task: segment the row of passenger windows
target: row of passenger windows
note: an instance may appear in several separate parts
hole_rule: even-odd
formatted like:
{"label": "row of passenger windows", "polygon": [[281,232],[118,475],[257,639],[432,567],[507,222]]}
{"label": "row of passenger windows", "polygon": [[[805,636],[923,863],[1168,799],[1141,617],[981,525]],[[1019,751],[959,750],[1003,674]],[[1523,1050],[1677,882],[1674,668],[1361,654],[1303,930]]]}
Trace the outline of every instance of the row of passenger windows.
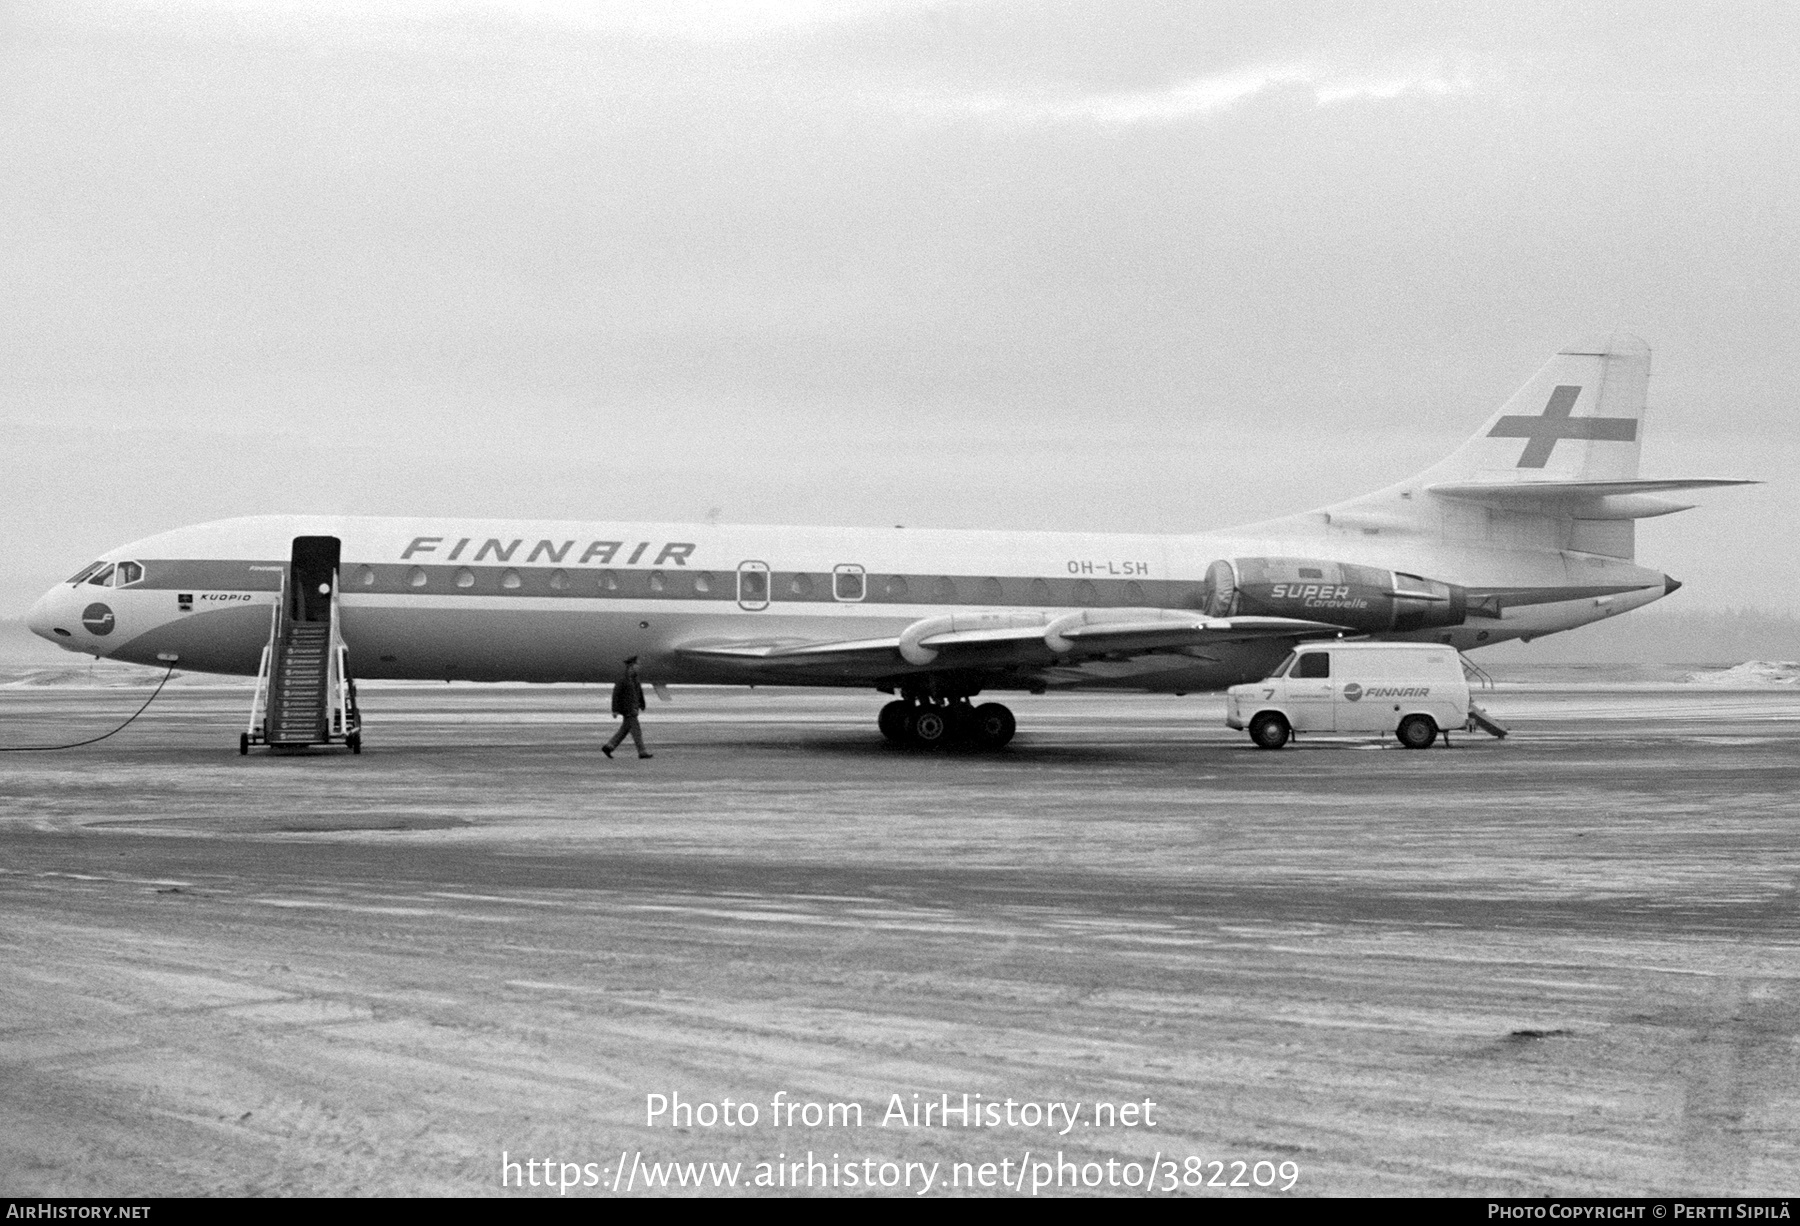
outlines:
{"label": "row of passenger windows", "polygon": [[[785,577],[784,594],[789,598],[810,599],[823,588],[837,600],[855,602],[871,596],[895,602],[912,598],[911,585],[903,575],[869,576],[859,568],[841,566],[829,576],[798,573]],[[769,600],[767,572],[749,571],[721,574],[651,571],[647,586],[654,593],[710,595],[716,593],[749,601]],[[1045,579],[1033,579],[1026,591],[1009,593],[998,578],[958,581],[942,575],[926,581],[920,595],[937,603],[998,603],[1012,594],[1028,603],[1053,604],[1058,599]],[[68,582],[106,587],[123,587],[143,579],[144,567],[133,560],[116,563],[93,562]],[[591,582],[586,571],[575,577],[559,568],[550,573],[547,586],[557,593],[577,589],[579,577],[589,590],[619,592],[620,578],[613,570],[602,570]],[[1098,604],[1102,597],[1092,580],[1077,580],[1071,594],[1076,604]],[[519,570],[508,568],[500,573],[500,587],[507,591],[520,591],[526,584]],[[451,580],[458,589],[471,589],[479,583],[475,570],[465,567],[455,570]],[[1124,602],[1141,605],[1147,599],[1143,587],[1135,581],[1125,584]],[[411,567],[406,582],[413,588],[424,588],[432,582],[424,567]],[[372,588],[377,580],[375,569],[366,565],[359,567],[354,582]]]}
{"label": "row of passenger windows", "polygon": [[[798,573],[783,577],[782,593],[789,598],[810,599],[826,585],[832,596],[839,601],[858,601],[872,597],[896,602],[913,597],[912,585],[904,575],[868,576],[860,571],[839,570],[828,576]],[[721,595],[756,602],[769,600],[769,576],[767,572],[747,571],[723,574],[651,571],[647,586],[652,593],[683,595]],[[1012,595],[1028,603],[1055,604],[1058,598],[1045,579],[1033,579],[1026,590],[1009,592],[1000,579],[992,577],[960,583],[947,575],[925,580],[919,595],[937,603],[997,603]],[[560,592],[580,589],[619,592],[621,579],[616,571],[580,572],[574,577],[559,568],[548,575],[548,589]],[[1070,595],[1076,604],[1100,604],[1102,597],[1094,581],[1083,579],[1076,582]],[[476,572],[467,567],[456,569],[451,580],[456,588],[469,589],[478,585]],[[525,586],[520,572],[510,568],[500,572],[500,588],[517,592]],[[1124,602],[1141,605],[1148,599],[1142,585],[1133,580],[1124,585]],[[405,580],[411,588],[425,588],[433,581],[423,567],[411,567]],[[375,586],[377,576],[371,566],[360,567],[356,581],[365,587]]]}

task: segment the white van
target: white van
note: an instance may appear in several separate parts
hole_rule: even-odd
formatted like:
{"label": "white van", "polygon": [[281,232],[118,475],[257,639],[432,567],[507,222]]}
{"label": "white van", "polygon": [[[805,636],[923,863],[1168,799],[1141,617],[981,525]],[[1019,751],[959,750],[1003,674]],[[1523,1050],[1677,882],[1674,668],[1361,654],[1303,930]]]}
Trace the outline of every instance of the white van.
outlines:
{"label": "white van", "polygon": [[1294,732],[1393,732],[1404,746],[1421,750],[1434,744],[1442,730],[1468,726],[1471,696],[1458,652],[1448,645],[1393,642],[1331,642],[1302,645],[1262,681],[1234,686],[1228,690],[1227,725],[1246,730],[1261,749],[1280,749]]}

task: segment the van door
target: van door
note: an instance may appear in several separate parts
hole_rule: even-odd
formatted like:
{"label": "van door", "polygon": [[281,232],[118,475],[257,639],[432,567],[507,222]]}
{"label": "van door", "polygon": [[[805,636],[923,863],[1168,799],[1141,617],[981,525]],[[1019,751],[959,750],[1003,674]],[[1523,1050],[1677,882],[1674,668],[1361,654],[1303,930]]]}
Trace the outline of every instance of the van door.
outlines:
{"label": "van door", "polygon": [[1293,727],[1299,731],[1331,731],[1335,729],[1334,710],[1334,685],[1332,679],[1332,652],[1324,650],[1301,651],[1290,670],[1285,681],[1286,703]]}
{"label": "van door", "polygon": [[1391,731],[1399,719],[1392,713],[1392,702],[1381,698],[1365,699],[1372,682],[1387,681],[1395,671],[1396,659],[1390,652],[1340,652],[1333,689],[1336,695],[1335,726],[1337,731]]}

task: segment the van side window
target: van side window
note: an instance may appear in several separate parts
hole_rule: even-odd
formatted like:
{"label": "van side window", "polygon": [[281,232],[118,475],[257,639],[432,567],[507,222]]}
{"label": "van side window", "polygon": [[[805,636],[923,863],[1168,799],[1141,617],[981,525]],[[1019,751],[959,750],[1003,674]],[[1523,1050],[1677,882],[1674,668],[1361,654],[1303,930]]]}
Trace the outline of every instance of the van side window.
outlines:
{"label": "van side window", "polygon": [[1298,678],[1308,679],[1330,678],[1330,652],[1312,652],[1301,655],[1296,669],[1293,675]]}

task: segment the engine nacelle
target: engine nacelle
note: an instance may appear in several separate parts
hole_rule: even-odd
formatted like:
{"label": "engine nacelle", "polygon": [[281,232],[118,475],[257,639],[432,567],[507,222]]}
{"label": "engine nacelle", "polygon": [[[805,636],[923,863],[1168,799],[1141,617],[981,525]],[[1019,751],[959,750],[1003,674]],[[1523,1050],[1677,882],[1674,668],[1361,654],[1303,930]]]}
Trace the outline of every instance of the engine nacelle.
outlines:
{"label": "engine nacelle", "polygon": [[1208,567],[1205,611],[1212,616],[1277,616],[1332,623],[1367,633],[1402,631],[1463,624],[1468,612],[1467,589],[1414,575],[1355,564],[1313,559],[1260,557],[1220,560]]}

